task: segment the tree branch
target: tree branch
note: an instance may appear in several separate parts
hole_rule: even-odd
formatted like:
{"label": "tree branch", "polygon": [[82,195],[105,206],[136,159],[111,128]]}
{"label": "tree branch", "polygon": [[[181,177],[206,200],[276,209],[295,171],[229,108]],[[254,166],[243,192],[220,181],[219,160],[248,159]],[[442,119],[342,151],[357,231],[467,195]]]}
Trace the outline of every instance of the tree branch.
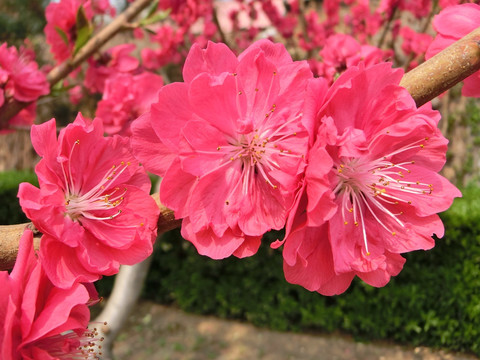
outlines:
{"label": "tree branch", "polygon": [[[154,0],[138,0],[133,3],[122,13],[115,18],[112,22],[102,29],[83,46],[73,58],[62,63],[57,66],[50,71],[47,76],[47,80],[52,87],[58,82],[63,79],[83,62],[91,56],[102,46],[115,35],[122,30],[125,24],[129,22],[139,14],[144,9]],[[31,104],[31,102],[20,102],[12,98],[0,108],[0,129],[7,127],[8,120],[17,114],[24,108]]]}
{"label": "tree branch", "polygon": [[480,27],[475,30],[439,53],[404,75],[400,83],[400,85],[406,88],[415,100],[417,106],[421,106],[452,87],[480,69]]}

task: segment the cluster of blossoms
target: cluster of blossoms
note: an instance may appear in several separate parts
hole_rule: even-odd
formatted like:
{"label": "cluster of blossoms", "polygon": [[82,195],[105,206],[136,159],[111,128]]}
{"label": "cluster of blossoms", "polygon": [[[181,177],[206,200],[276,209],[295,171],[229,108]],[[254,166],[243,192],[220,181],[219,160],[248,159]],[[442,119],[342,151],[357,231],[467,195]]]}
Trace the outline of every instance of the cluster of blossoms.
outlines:
{"label": "cluster of blossoms", "polygon": [[329,87],[326,78],[313,78],[306,61],[293,61],[284,46],[261,39],[237,57],[225,45],[210,43],[204,51],[195,45],[190,52],[183,70],[184,82],[164,86],[150,112],[132,124],[132,143],[135,154],[149,170],[163,177],[160,193],[162,203],[174,210],[177,217],[182,219],[182,236],[194,244],[199,253],[217,259],[232,255],[242,257],[254,254],[258,249],[262,235],[271,229],[282,229],[287,223],[287,234],[284,240],[273,243],[274,248],[284,244],[284,268],[287,280],[323,294],[338,294],[346,290],[355,275],[374,286],[383,286],[400,271],[405,260],[400,254],[413,250],[433,248],[432,235],[443,236],[443,226],[436,213],[447,209],[460,192],[437,172],[444,166],[447,142],[436,126],[441,116],[428,105],[419,108],[405,89],[398,85],[403,74],[386,63],[370,66],[352,66]]}
{"label": "cluster of blossoms", "polygon": [[[286,237],[271,244],[274,249],[283,246],[284,272],[288,281],[325,295],[344,293],[356,275],[371,286],[381,287],[402,270],[405,252],[434,247],[432,236],[442,237],[444,230],[437,213],[446,210],[461,192],[438,173],[444,165],[448,142],[437,128],[440,116],[429,104],[418,108],[409,93],[399,85],[404,72],[385,62],[393,53],[368,44],[366,40],[393,19],[395,6],[420,18],[430,12],[430,2],[382,1],[372,13],[366,1],[348,1],[351,11],[342,21],[363,36],[336,33],[334,29],[342,19],[340,1],[324,1],[329,18],[323,21],[312,12],[307,13],[302,50],[317,55],[306,61],[294,61],[284,45],[262,39],[248,46],[238,55],[225,44],[205,41],[217,32],[218,21],[214,21],[212,1],[159,1],[159,9],[171,9],[171,23],[161,25],[151,39],[165,42],[159,50],[141,51],[142,63],[133,55],[134,45],[117,45],[89,60],[84,87],[91,93],[102,93],[93,122],[80,115],[57,135],[56,120],[32,126],[31,140],[41,159],[36,168],[40,187],[21,183],[18,195],[22,209],[42,235],[37,255],[33,247],[33,234],[27,229],[21,241],[17,262],[11,274],[0,272],[0,282],[7,294],[0,299],[2,359],[38,359],[95,358],[96,331],[87,330],[88,306],[99,299],[91,283],[106,275],[117,274],[120,264],[136,264],[151,254],[160,210],[149,194],[151,185],[146,170],[161,177],[160,200],[182,220],[182,236],[194,244],[199,253],[215,259],[255,255],[266,232],[286,228]],[[397,25],[410,66],[428,47],[427,58],[477,27],[480,12],[478,4],[450,6],[433,21],[440,35],[436,40]],[[58,62],[70,59],[75,48],[79,17],[88,22],[97,14],[112,12],[106,0],[65,0],[48,5],[46,35]],[[8,97],[28,103],[49,92],[48,84],[31,59],[4,45],[0,46],[0,108]],[[238,15],[241,11],[262,12],[285,38],[295,35],[300,8],[297,1],[288,1],[289,14],[286,18],[274,1],[246,2],[230,17],[233,29],[241,29]],[[193,43],[183,66],[183,82],[165,83],[154,71],[188,42]],[[465,81],[464,94],[478,97],[478,74]],[[238,50],[260,33],[260,29],[241,39]],[[197,22],[201,21],[202,35],[193,36]]]}
{"label": "cluster of blossoms", "polygon": [[[14,47],[8,47],[6,43],[0,44],[0,108],[8,103],[9,101],[14,99],[21,102],[35,102],[40,96],[49,94],[50,90],[45,74],[38,69],[38,65],[34,60],[33,52],[23,49],[19,51]],[[33,104],[8,121],[11,127],[25,126],[29,126],[33,124],[35,117],[35,104]]]}

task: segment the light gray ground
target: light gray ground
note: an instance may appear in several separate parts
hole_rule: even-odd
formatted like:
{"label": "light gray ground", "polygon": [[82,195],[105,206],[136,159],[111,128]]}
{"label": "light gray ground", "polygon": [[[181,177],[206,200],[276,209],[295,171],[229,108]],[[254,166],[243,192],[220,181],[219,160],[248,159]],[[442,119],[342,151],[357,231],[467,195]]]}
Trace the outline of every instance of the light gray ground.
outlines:
{"label": "light gray ground", "polygon": [[167,307],[149,302],[141,302],[131,317],[127,327],[120,335],[114,349],[117,360],[256,360],[406,360],[479,360],[474,355],[456,354],[421,347],[410,348],[384,343],[358,343],[343,335],[318,335],[276,332],[255,327],[246,323],[220,319],[213,317],[187,314],[173,307]]}

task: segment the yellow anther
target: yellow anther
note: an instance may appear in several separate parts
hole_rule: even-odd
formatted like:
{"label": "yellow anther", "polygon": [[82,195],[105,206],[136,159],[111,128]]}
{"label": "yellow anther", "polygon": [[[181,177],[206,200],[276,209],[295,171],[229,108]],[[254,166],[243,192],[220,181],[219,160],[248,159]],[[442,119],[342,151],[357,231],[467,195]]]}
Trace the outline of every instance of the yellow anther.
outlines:
{"label": "yellow anther", "polygon": [[234,161],[234,157],[231,157],[230,160],[233,161]]}
{"label": "yellow anther", "polygon": [[257,88],[255,88],[255,91],[258,92],[260,90]]}
{"label": "yellow anther", "polygon": [[345,220],[344,225],[348,225],[348,222],[346,221]]}
{"label": "yellow anther", "polygon": [[242,91],[240,91],[239,90],[238,95],[242,95]]}
{"label": "yellow anther", "polygon": [[367,252],[366,255],[368,256],[372,253],[369,252]]}
{"label": "yellow anther", "polygon": [[424,144],[420,144],[420,147],[423,148],[424,148]]}
{"label": "yellow anther", "polygon": [[358,226],[359,224],[356,220],[354,224],[356,226]]}
{"label": "yellow anther", "polygon": [[396,232],[392,232],[392,235],[395,236],[396,236]]}
{"label": "yellow anther", "polygon": [[352,213],[353,212],[353,208],[348,209],[349,212]]}
{"label": "yellow anther", "polygon": [[237,73],[232,73],[233,76],[237,76]]}
{"label": "yellow anther", "polygon": [[219,146],[215,149],[217,149],[217,151],[221,150],[221,147]]}
{"label": "yellow anther", "polygon": [[226,200],[225,203],[227,205],[231,204],[230,203],[229,200]]}

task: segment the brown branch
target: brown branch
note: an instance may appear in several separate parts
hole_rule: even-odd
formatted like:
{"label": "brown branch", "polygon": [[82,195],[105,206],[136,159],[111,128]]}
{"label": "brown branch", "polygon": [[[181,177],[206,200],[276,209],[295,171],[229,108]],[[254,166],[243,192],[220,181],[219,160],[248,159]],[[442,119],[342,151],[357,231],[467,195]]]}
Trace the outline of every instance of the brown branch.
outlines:
{"label": "brown branch", "polygon": [[[128,7],[124,12],[119,15],[108,25],[101,30],[85,44],[73,58],[62,63],[57,66],[50,71],[47,76],[47,80],[52,87],[58,82],[63,79],[83,62],[91,56],[102,46],[115,35],[123,29],[125,24],[129,22],[139,14],[144,9],[154,0],[137,0]],[[0,129],[5,128],[9,120],[24,108],[31,104],[31,102],[20,102],[12,98],[0,109]]]}
{"label": "brown branch", "polygon": [[[12,269],[17,257],[18,249],[21,237],[25,229],[30,228],[28,229],[34,230],[34,227],[32,223],[25,223],[21,224],[11,225],[6,225],[0,226],[0,270],[7,270]],[[34,242],[34,246],[37,250],[39,246],[39,238],[35,235]]]}
{"label": "brown branch", "polygon": [[475,30],[439,53],[404,75],[400,83],[401,86],[405,87],[416,101],[417,106],[421,106],[452,87],[480,69],[480,27]]}

